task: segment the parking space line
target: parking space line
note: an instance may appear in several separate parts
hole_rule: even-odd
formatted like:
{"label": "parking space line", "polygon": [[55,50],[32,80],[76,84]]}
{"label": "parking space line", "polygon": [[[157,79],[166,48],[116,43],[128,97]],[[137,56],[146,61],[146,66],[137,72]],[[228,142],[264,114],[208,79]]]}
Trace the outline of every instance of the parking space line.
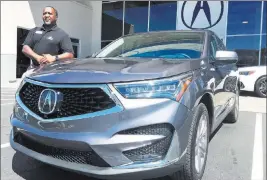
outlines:
{"label": "parking space line", "polygon": [[263,136],[262,127],[262,113],[256,113],[256,117],[255,132],[254,139],[253,156],[252,169],[251,180],[263,180],[263,145],[262,140]]}
{"label": "parking space line", "polygon": [[6,144],[1,144],[1,149],[4,148],[11,146],[10,145],[10,143],[4,143]]}

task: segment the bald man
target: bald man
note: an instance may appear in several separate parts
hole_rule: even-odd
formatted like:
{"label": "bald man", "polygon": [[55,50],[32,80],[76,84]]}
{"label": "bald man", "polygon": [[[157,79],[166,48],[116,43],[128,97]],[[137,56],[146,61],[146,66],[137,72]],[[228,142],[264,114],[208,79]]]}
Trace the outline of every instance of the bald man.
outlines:
{"label": "bald man", "polygon": [[28,70],[40,66],[40,64],[53,63],[51,62],[59,61],[63,59],[69,59],[74,57],[74,53],[71,41],[69,36],[67,33],[57,26],[58,12],[54,7],[48,6],[43,9],[42,20],[43,18],[43,25],[40,27],[33,28],[28,34],[24,42],[22,51],[25,55],[31,59],[31,64]]}

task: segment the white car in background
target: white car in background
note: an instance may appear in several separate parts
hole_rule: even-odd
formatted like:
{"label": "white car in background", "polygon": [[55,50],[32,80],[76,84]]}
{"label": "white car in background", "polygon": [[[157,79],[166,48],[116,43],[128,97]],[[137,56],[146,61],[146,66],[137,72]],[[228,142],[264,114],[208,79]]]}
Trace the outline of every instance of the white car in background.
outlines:
{"label": "white car in background", "polygon": [[243,91],[247,91],[254,92],[260,97],[266,97],[266,66],[252,66],[250,67],[240,67],[239,69],[241,85],[241,90]]}

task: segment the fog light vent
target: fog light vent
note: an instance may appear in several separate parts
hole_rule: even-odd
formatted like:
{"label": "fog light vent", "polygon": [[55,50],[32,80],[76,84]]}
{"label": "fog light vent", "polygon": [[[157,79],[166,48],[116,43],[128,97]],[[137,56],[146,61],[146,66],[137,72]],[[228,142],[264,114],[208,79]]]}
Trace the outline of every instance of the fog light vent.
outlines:
{"label": "fog light vent", "polygon": [[156,124],[145,126],[140,127],[126,130],[120,132],[119,134],[139,135],[159,135],[168,136],[172,134],[174,130],[173,126],[170,124],[165,123],[163,124]]}
{"label": "fog light vent", "polygon": [[135,162],[142,163],[153,162],[164,159],[167,153],[170,146],[173,135],[173,133],[174,129],[172,125],[168,124],[155,124],[157,125],[153,125],[141,127],[120,132],[120,134],[130,134],[135,135],[133,134],[140,135],[163,135],[166,137],[149,145],[139,148],[126,151],[123,152],[124,155],[132,161]]}

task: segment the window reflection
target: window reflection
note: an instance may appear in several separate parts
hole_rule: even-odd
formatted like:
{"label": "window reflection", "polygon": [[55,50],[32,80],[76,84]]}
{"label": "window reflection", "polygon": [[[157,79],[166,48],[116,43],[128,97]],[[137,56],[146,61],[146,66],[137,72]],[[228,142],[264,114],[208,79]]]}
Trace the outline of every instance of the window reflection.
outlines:
{"label": "window reflection", "polygon": [[141,58],[157,58],[176,59],[174,60],[183,59],[196,59],[201,57],[203,48],[203,42],[204,34],[196,33],[185,33],[187,32],[182,33],[172,32],[168,33],[160,32],[155,33],[138,34],[121,38],[109,45],[104,50],[99,53],[97,57],[118,57]]}
{"label": "window reflection", "polygon": [[256,35],[252,36],[241,36],[227,37],[227,49],[236,51],[239,57],[239,59],[238,64],[237,62],[238,67],[251,66],[256,66],[260,63],[258,63],[259,59],[259,45],[260,37],[259,35]]}
{"label": "window reflection", "polygon": [[102,6],[102,40],[114,40],[122,36],[123,17],[123,2],[114,2],[110,3],[103,3]]}
{"label": "window reflection", "polygon": [[228,20],[227,33],[228,35],[241,34],[259,34],[260,32],[261,8],[262,1],[247,1],[249,2],[243,1],[229,1],[228,14]]}
{"label": "window reflection", "polygon": [[150,4],[150,20],[149,31],[168,30],[175,30],[176,28],[176,20],[177,2],[171,1],[166,1],[162,2],[158,1],[151,1]]}
{"label": "window reflection", "polygon": [[267,46],[266,42],[267,44],[266,40],[267,36],[265,35],[263,35],[262,38],[261,53],[261,61],[260,65],[266,65],[267,57]]}
{"label": "window reflection", "polygon": [[126,1],[125,4],[125,15],[124,30],[124,34],[130,34],[140,32],[145,32],[147,31],[148,23],[148,1]]}
{"label": "window reflection", "polygon": [[266,33],[267,25],[266,24],[267,14],[266,16],[267,12],[267,2],[264,2],[264,7],[263,16],[263,20],[262,33]]}

